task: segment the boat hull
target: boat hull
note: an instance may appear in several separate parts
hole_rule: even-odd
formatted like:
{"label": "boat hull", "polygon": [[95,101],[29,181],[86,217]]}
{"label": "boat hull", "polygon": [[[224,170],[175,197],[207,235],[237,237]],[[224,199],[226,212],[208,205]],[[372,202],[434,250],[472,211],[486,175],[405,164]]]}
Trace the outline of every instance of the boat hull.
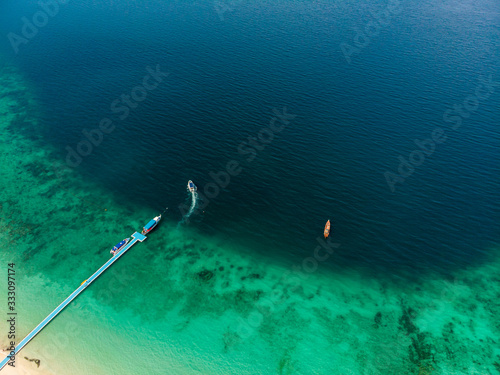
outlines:
{"label": "boat hull", "polygon": [[330,220],[328,220],[325,226],[324,233],[325,240],[330,234]]}
{"label": "boat hull", "polygon": [[195,184],[190,180],[189,179],[187,187],[190,192],[196,192],[197,190],[197,188]]}
{"label": "boat hull", "polygon": [[144,226],[143,229],[142,234],[145,235],[151,232],[158,224],[161,219],[161,215],[159,215],[146,224],[145,228]]}
{"label": "boat hull", "polygon": [[120,251],[128,244],[129,240],[129,238],[126,238],[114,247],[112,248],[110,252],[113,256],[117,254]]}

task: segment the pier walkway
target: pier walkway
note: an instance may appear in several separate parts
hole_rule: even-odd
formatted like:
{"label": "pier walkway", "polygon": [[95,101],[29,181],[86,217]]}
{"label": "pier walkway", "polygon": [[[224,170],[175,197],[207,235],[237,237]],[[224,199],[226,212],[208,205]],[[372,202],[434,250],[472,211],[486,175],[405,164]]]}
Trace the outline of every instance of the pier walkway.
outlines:
{"label": "pier walkway", "polygon": [[71,294],[53,311],[40,323],[12,350],[6,358],[0,362],[0,371],[4,368],[10,360],[11,356],[15,356],[52,320],[70,303],[84,290],[126,252],[135,244],[139,241],[141,242],[145,240],[146,236],[136,232],[132,235],[132,239],[126,246],[110,259],[91,276],[86,280]]}

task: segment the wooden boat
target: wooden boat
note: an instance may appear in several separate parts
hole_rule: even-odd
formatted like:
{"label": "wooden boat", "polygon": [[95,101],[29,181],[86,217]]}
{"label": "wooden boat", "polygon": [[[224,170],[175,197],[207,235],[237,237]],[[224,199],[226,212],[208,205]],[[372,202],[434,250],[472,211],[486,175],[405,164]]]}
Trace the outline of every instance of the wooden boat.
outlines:
{"label": "wooden boat", "polygon": [[329,236],[330,232],[330,220],[328,220],[325,226],[324,231],[324,235],[325,239]]}

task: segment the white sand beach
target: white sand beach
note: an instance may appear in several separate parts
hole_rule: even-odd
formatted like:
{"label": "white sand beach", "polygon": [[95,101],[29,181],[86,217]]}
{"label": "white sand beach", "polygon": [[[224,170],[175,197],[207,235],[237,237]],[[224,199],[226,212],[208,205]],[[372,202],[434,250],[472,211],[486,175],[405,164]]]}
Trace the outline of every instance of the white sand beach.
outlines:
{"label": "white sand beach", "polygon": [[[53,375],[53,372],[46,369],[40,364],[40,366],[35,362],[36,358],[30,358],[26,356],[25,357],[22,352],[16,357],[15,366],[7,365],[2,371],[2,375]],[[2,349],[1,354],[2,359],[9,354],[8,352]]]}

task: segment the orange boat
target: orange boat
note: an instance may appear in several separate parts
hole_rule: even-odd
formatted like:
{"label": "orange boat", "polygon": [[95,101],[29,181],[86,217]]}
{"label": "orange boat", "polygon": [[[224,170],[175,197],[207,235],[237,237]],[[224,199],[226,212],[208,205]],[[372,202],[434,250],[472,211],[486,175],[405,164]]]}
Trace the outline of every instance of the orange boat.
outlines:
{"label": "orange boat", "polygon": [[325,226],[324,233],[325,240],[329,235],[330,233],[330,220],[328,220]]}

